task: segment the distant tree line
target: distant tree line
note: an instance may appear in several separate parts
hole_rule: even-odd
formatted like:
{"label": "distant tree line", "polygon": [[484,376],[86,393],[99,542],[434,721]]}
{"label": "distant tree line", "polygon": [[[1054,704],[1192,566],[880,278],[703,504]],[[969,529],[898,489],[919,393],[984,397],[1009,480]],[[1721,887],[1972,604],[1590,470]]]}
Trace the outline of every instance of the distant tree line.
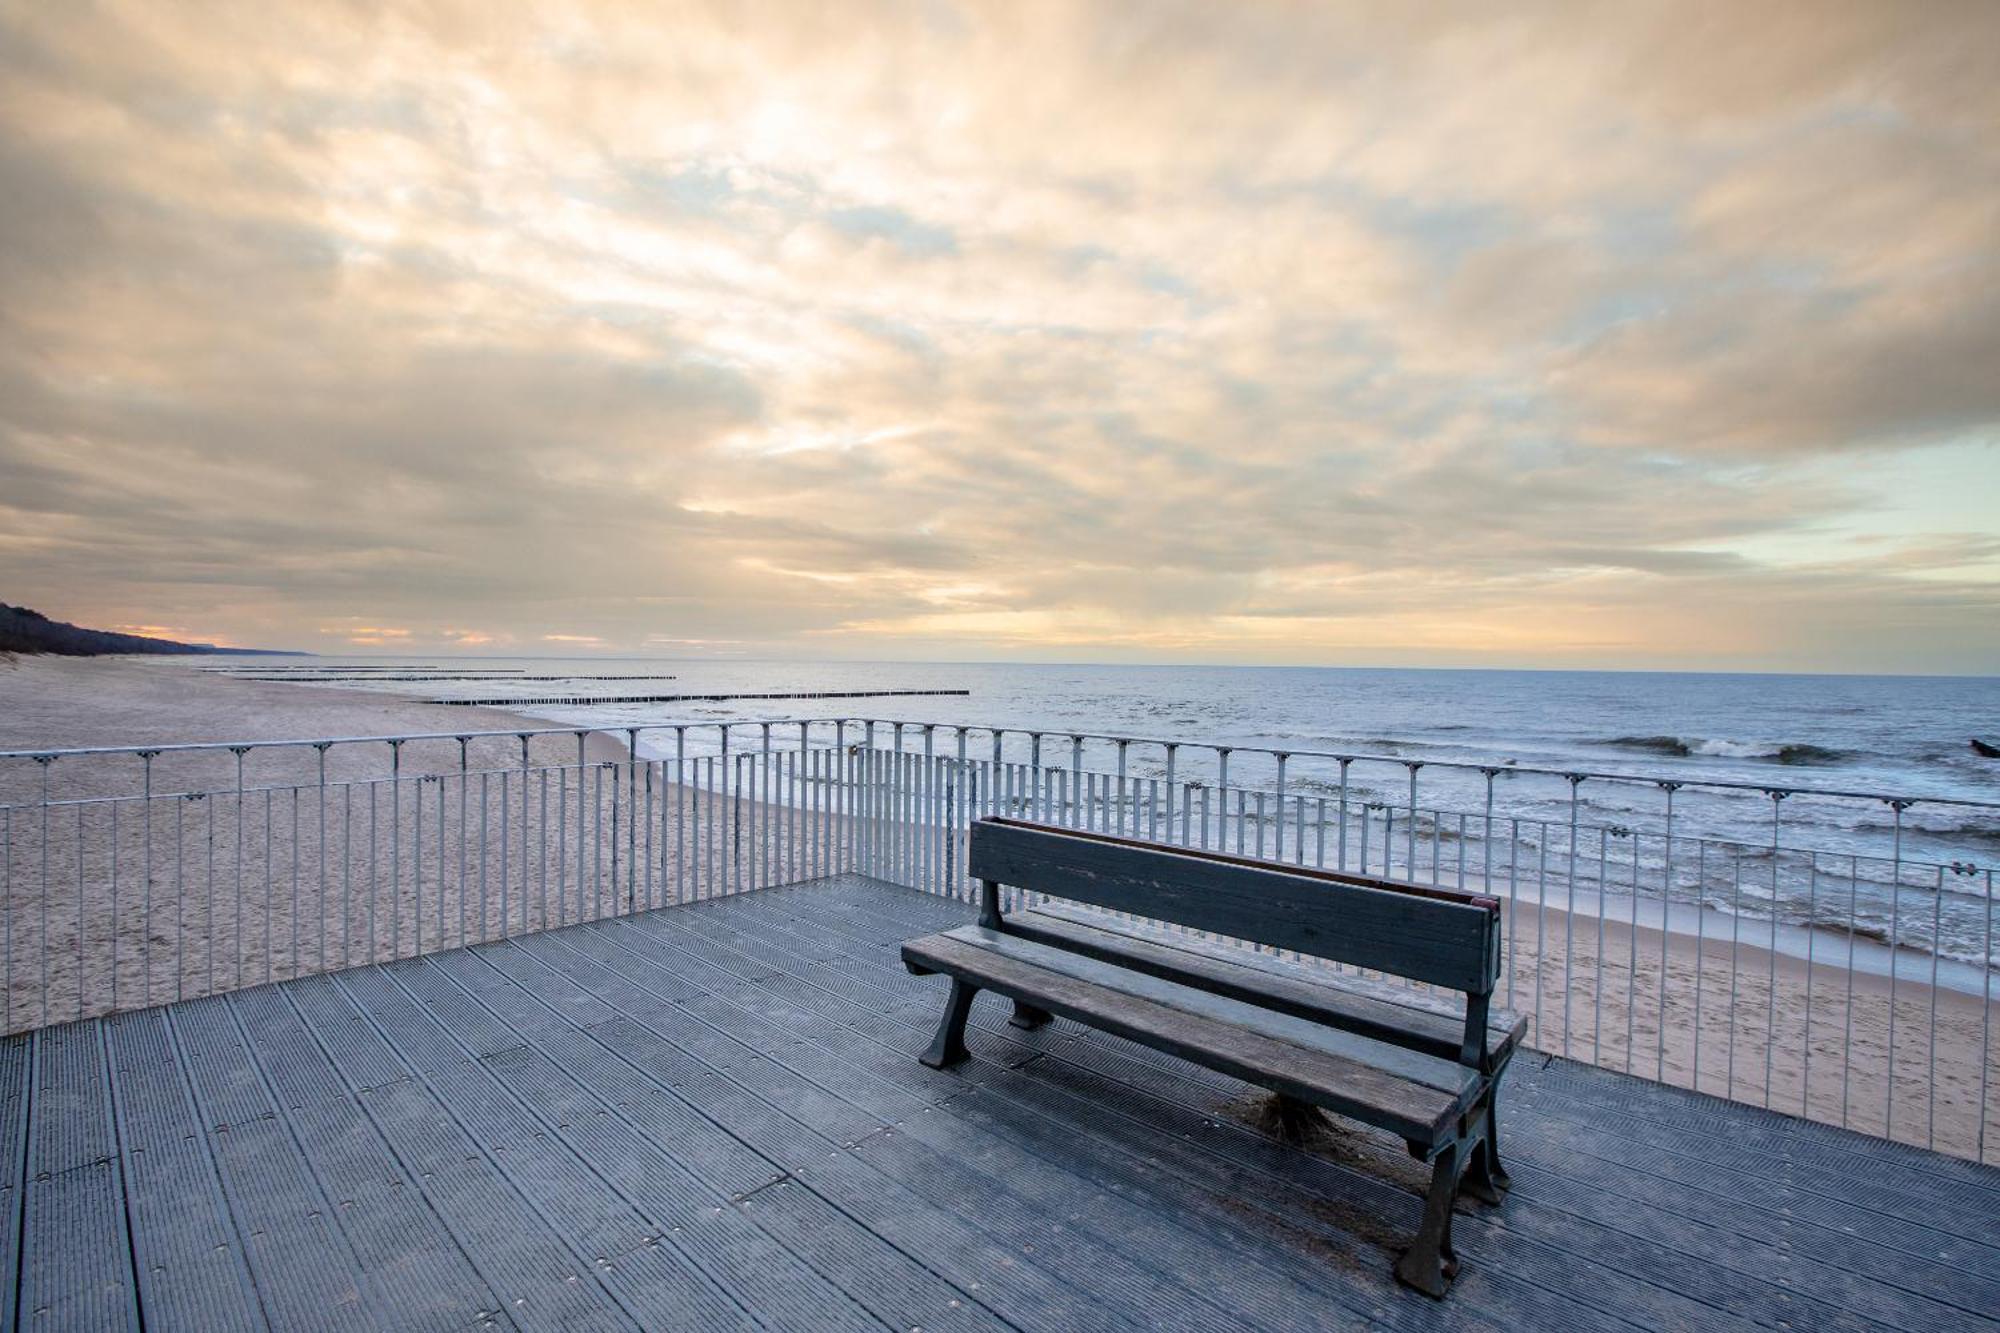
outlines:
{"label": "distant tree line", "polygon": [[86,628],[54,620],[32,609],[0,603],[0,653],[84,656],[111,654],[194,654],[228,652],[270,651],[220,648],[210,644],[190,643]]}

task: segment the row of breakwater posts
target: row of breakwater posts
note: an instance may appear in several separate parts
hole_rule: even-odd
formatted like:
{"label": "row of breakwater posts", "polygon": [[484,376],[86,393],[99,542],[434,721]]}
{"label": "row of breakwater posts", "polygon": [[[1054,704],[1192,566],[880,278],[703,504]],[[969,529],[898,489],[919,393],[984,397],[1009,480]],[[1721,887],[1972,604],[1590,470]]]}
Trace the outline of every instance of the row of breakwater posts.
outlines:
{"label": "row of breakwater posts", "polygon": [[[231,675],[248,673],[259,674],[340,672],[344,673],[461,670],[474,669],[445,665],[406,663],[391,665],[366,664],[344,665],[337,662],[317,661],[311,664],[271,665],[235,663],[197,666],[195,670],[206,673]],[[496,674],[522,671],[526,668],[477,668]]]}
{"label": "row of breakwater posts", "polygon": [[447,698],[431,699],[426,702],[440,705],[497,707],[531,705],[708,702],[747,700],[843,699],[852,698],[970,696],[969,689],[889,689],[891,690],[739,693],[630,695],[618,696],[586,695],[476,698],[470,699]]}
{"label": "row of breakwater posts", "polygon": [[458,674],[442,674],[427,672],[420,674],[391,675],[379,674],[358,675],[340,674],[311,675],[291,674],[283,676],[232,674],[227,678],[265,682],[302,683],[329,683],[370,681],[399,682],[431,682],[488,681],[497,682],[582,680],[595,681],[649,680],[677,680],[678,676],[647,673],[608,675],[573,674],[527,675],[511,672],[489,672]]}

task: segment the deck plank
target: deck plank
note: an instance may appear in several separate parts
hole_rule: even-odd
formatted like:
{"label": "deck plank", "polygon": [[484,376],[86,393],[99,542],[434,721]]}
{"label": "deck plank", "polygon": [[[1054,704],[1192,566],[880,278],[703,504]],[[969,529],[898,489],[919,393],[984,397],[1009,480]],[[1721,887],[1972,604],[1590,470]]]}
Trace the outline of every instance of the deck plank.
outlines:
{"label": "deck plank", "polygon": [[35,1038],[28,1033],[0,1040],[0,1274],[15,1275],[15,1286],[6,1293],[9,1298],[0,1304],[0,1333],[12,1333],[15,1328],[26,1164],[29,1141],[31,1064]]}
{"label": "deck plank", "polygon": [[1307,1150],[1280,1144],[1253,1124],[1254,1091],[1228,1078],[1064,1021],[1022,1034],[989,996],[974,1006],[973,1061],[953,1072],[918,1064],[941,1002],[937,980],[903,973],[896,945],[970,920],[971,905],[845,875],[60,1027],[0,1043],[0,1272],[9,1275],[0,1328],[580,1328],[1005,1329],[1600,1328],[2000,1330],[2000,1171],[1581,1066],[1524,1055],[1510,1072],[1501,1114],[1517,1187],[1499,1211],[1464,1205],[1456,1224],[1466,1270],[1442,1305],[1396,1288],[1387,1267],[1414,1219],[1421,1176],[1387,1137],[1343,1121]]}
{"label": "deck plank", "polygon": [[[149,1010],[108,1020],[103,1027],[109,1061],[112,1106],[118,1135],[142,1309],[148,1322],[235,1328],[260,1328],[269,1324],[247,1261],[242,1239],[222,1191],[205,1138],[188,1102],[162,1012]],[[334,1299],[355,1294],[349,1288]]]}
{"label": "deck plank", "polygon": [[131,1241],[123,1204],[124,1180],[109,1096],[108,1073],[100,1024],[83,1021],[44,1029],[36,1033],[19,1270],[18,1316],[22,1326],[59,1329],[138,1328],[137,1279],[129,1259]]}

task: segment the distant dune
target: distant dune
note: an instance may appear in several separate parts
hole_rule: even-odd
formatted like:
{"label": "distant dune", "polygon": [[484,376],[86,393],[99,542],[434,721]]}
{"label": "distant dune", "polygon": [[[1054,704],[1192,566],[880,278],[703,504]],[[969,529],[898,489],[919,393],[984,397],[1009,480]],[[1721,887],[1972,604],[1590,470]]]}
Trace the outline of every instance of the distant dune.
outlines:
{"label": "distant dune", "polygon": [[31,609],[0,603],[0,652],[23,654],[51,654],[71,656],[92,656],[112,654],[164,654],[255,653],[261,655],[309,655],[290,651],[225,648],[210,644],[191,643],[85,628],[51,619]]}

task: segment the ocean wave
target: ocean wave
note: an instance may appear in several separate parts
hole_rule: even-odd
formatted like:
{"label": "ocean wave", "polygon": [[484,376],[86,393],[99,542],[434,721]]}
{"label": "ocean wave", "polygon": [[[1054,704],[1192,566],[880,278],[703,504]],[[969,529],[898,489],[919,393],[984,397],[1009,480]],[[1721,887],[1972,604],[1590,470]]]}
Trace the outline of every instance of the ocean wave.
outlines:
{"label": "ocean wave", "polygon": [[1881,947],[1891,948],[1900,953],[1920,958],[1935,955],[1938,959],[1980,967],[1990,967],[2000,963],[2000,954],[1988,955],[1975,943],[1935,940],[1908,930],[1899,931],[1888,925],[1857,921],[1852,923],[1814,922],[1811,928],[1826,936],[1864,938]]}
{"label": "ocean wave", "polygon": [[[1934,838],[1966,841],[1989,847],[2000,847],[2000,822],[1990,810],[1979,807],[1963,813],[1953,810],[1941,810],[1920,802],[1906,811],[1899,830],[1905,837],[1915,839]],[[1891,838],[1899,829],[1894,821],[1870,814],[1843,821],[1834,825],[1848,832],[1875,838]],[[1888,855],[1879,853],[1867,859],[1887,861]]]}
{"label": "ocean wave", "polygon": [[1351,804],[1358,805],[1384,800],[1384,794],[1378,785],[1352,779],[1344,785],[1337,780],[1306,774],[1294,774],[1289,780],[1289,786],[1295,794],[1301,792],[1335,798],[1344,792]]}
{"label": "ocean wave", "polygon": [[1593,743],[1604,746],[1681,757],[1702,757],[1763,760],[1788,765],[1813,766],[1842,763],[1852,757],[1849,752],[1808,743],[1782,743],[1750,742],[1713,738],[1686,738],[1668,735],[1618,737]]}

